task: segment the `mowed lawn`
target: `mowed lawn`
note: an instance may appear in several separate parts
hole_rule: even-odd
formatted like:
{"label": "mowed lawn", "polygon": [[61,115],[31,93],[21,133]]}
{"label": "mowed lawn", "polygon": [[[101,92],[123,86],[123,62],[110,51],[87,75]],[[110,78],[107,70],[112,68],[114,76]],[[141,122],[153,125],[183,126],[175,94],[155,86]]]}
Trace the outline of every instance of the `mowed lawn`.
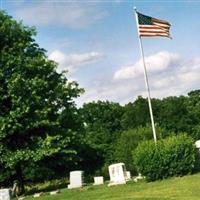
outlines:
{"label": "mowed lawn", "polygon": [[121,185],[109,187],[108,188],[107,184],[100,186],[86,186],[81,189],[75,189],[71,190],[65,189],[61,190],[61,193],[56,195],[51,196],[47,193],[40,197],[35,198],[31,197],[27,197],[25,200],[37,199],[40,200],[139,200],[173,200],[177,199],[182,200],[200,200],[200,173],[196,174],[179,178],[173,178],[161,181],[153,182],[150,183],[142,182],[135,183],[131,181],[125,185]]}

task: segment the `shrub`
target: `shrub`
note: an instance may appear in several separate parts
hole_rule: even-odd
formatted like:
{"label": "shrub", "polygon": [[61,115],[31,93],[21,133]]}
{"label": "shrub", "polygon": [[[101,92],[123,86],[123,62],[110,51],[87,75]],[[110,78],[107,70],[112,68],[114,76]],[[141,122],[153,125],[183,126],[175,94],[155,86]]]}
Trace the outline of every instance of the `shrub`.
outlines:
{"label": "shrub", "polygon": [[[153,138],[151,126],[147,126],[145,127],[140,127],[133,129],[126,130],[122,132],[115,145],[114,144],[115,148],[114,156],[115,162],[121,162],[125,163],[126,167],[127,170],[131,171],[132,176],[133,175],[137,175],[137,171],[135,165],[133,164],[134,162],[134,156],[132,156],[132,151],[137,147],[140,142],[150,140]],[[157,135],[159,139],[167,136],[167,131],[157,126],[156,128],[158,133],[158,135]]]}
{"label": "shrub", "polygon": [[193,139],[185,134],[183,134],[176,136],[172,136],[165,139],[159,140],[155,146],[154,141],[148,141],[140,143],[134,152],[134,160],[137,167],[138,172],[145,176],[148,181],[152,181],[166,178],[174,176],[182,176],[191,173],[194,167],[195,159],[195,150],[194,143]]}

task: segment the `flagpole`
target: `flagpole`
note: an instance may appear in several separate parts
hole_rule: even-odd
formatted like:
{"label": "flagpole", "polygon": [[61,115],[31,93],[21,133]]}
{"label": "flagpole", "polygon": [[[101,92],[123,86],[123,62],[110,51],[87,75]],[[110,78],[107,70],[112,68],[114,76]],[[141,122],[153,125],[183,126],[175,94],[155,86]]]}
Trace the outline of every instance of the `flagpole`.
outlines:
{"label": "flagpole", "polygon": [[144,72],[145,82],[146,87],[148,95],[148,102],[150,115],[152,128],[154,140],[155,144],[157,141],[156,132],[154,120],[152,108],[151,99],[150,90],[148,78],[147,73],[146,65],[144,57],[144,52],[143,47],[142,40],[139,34],[139,29],[138,24],[139,26],[137,12],[136,6],[135,8],[134,6],[135,14],[136,21],[138,36],[140,49],[143,65]]}

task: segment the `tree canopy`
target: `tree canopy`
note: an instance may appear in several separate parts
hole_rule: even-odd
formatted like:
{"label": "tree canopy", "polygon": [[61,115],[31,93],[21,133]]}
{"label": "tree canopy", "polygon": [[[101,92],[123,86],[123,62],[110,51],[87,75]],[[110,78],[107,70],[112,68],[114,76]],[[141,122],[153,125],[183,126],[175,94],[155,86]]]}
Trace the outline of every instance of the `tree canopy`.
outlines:
{"label": "tree canopy", "polygon": [[69,82],[64,73],[58,73],[56,70],[57,64],[47,58],[45,50],[39,47],[34,38],[36,32],[34,28],[25,26],[20,22],[17,22],[3,12],[0,12],[0,109],[0,164],[3,170],[7,169],[14,174],[22,186],[21,188],[23,191],[23,170],[27,163],[35,163],[44,159],[47,157],[51,157],[56,154],[64,154],[70,159],[76,152],[72,144],[81,125],[78,128],[75,115],[77,114],[74,100],[82,91],[76,82]]}

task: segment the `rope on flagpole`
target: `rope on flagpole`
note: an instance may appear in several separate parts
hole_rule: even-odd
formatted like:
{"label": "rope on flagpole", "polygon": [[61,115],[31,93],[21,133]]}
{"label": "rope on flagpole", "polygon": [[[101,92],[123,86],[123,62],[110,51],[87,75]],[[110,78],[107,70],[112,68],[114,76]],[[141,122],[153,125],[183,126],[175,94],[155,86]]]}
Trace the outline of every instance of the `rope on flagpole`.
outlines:
{"label": "rope on flagpole", "polygon": [[139,29],[138,24],[139,26],[138,20],[137,11],[136,7],[134,7],[135,13],[136,23],[138,34],[139,43],[141,55],[143,64],[144,74],[146,87],[148,95],[148,102],[150,115],[152,128],[154,140],[155,144],[157,141],[157,139],[155,126],[153,114],[151,100],[150,90],[148,78],[147,73],[146,65],[144,57],[144,52],[143,47],[142,40],[139,34]]}

